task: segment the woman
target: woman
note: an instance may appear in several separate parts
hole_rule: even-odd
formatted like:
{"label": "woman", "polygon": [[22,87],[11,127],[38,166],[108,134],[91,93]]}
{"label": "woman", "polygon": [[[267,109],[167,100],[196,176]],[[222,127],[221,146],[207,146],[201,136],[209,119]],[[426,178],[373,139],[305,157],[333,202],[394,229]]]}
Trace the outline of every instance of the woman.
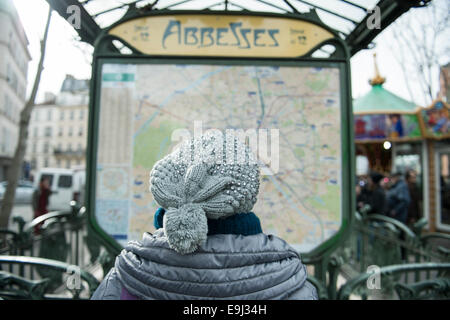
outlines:
{"label": "woman", "polygon": [[145,233],[141,242],[131,241],[117,258],[115,264],[93,295],[92,299],[305,299],[317,299],[316,289],[306,280],[306,267],[302,264],[298,253],[283,240],[263,233],[258,217],[251,212],[259,189],[259,169],[249,149],[237,139],[229,136],[224,140],[213,135],[205,135],[200,138],[187,141],[172,153],[156,163],[150,174],[150,188],[155,200],[162,207],[155,213],[154,222],[157,231],[153,234]]}
{"label": "woman", "polygon": [[[47,208],[49,203],[49,199],[51,192],[49,185],[49,180],[45,177],[41,177],[38,188],[34,191],[32,201],[33,208],[34,214],[34,219],[44,214],[49,213]],[[35,227],[35,233],[38,234],[40,233],[40,224]]]}

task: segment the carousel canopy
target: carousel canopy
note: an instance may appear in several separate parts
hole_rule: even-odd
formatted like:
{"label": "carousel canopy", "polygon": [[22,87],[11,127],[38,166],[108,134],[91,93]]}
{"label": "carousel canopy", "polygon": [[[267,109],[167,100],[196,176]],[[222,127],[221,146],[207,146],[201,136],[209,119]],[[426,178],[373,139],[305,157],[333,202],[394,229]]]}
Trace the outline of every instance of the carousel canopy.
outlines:
{"label": "carousel canopy", "polygon": [[413,103],[406,100],[398,96],[383,88],[383,83],[385,82],[385,78],[380,76],[376,60],[376,54],[374,54],[374,58],[375,76],[369,82],[372,86],[371,90],[363,96],[354,100],[353,103],[353,111],[357,114],[363,113],[368,114],[375,114],[384,113],[388,114],[403,113],[413,113],[417,111],[417,106]]}
{"label": "carousel canopy", "polygon": [[376,60],[376,56],[374,53],[374,63],[375,75],[369,82],[372,86],[371,90],[364,96],[354,100],[353,104],[355,135],[355,142],[360,143],[391,141],[408,141],[421,140],[425,138],[434,139],[446,139],[450,138],[450,105],[439,99],[434,101],[429,107],[421,108],[410,102],[394,94],[383,88],[385,78],[380,75]]}
{"label": "carousel canopy", "polygon": [[354,113],[412,113],[416,111],[417,107],[414,103],[408,101],[398,96],[383,88],[382,84],[375,84],[367,94],[359,98],[354,100],[353,105],[353,109]]}
{"label": "carousel canopy", "polygon": [[360,98],[354,100],[353,105],[355,132],[355,138],[356,142],[381,142],[387,140],[393,141],[408,140],[416,140],[421,139],[423,135],[418,114],[419,109],[415,104],[404,99],[394,94],[383,88],[385,78],[380,75],[376,60],[376,54],[374,54],[374,62],[375,76],[368,82],[373,86],[367,94]]}

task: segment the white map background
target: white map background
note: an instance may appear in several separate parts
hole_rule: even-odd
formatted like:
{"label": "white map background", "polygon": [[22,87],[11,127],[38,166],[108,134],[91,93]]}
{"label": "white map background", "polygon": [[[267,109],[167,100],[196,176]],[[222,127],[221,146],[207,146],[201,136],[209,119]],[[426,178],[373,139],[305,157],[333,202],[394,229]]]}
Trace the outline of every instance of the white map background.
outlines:
{"label": "white map background", "polygon": [[[233,128],[237,129],[260,128],[279,130],[280,169],[277,174],[262,176],[259,197],[253,211],[259,216],[265,233],[278,235],[302,252],[309,251],[327,239],[339,230],[341,223],[341,155],[339,73],[337,68],[200,65],[125,65],[106,64],[103,68],[103,76],[100,109],[99,145],[97,169],[97,187],[96,216],[101,226],[122,243],[131,240],[140,240],[144,231],[154,232],[153,221],[154,213],[158,207],[149,191],[149,173],[154,163],[168,153],[177,142],[170,141],[174,129],[186,128],[192,132],[195,121],[202,121],[203,130]],[[121,77],[116,74],[129,75]],[[121,180],[115,184],[114,179]]]}

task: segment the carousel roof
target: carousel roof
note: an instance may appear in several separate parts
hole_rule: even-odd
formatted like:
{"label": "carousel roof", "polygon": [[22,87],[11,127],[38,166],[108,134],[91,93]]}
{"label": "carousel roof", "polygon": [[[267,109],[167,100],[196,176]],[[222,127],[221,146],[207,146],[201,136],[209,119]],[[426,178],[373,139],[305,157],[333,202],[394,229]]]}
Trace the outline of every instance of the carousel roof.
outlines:
{"label": "carousel roof", "polygon": [[[92,44],[103,29],[118,21],[130,10],[139,10],[144,12],[161,10],[209,10],[229,12],[269,12],[285,14],[296,14],[300,16],[304,14],[317,14],[322,22],[337,31],[340,36],[349,46],[351,55],[370,46],[373,39],[383,30],[404,13],[413,7],[421,7],[426,5],[432,0],[319,0],[189,0],[47,0],[53,9],[66,19],[72,14],[66,9],[72,5],[76,5],[80,8],[81,18],[81,27],[76,29],[82,41]],[[368,22],[372,21],[373,9],[376,5],[380,10],[380,28],[367,28]]]}
{"label": "carousel roof", "polygon": [[406,100],[383,88],[383,84],[386,79],[380,75],[376,60],[376,54],[374,54],[374,59],[375,75],[369,82],[372,87],[370,91],[362,97],[358,98],[353,101],[353,112],[358,113],[413,113],[417,111],[417,105],[412,102]]}
{"label": "carousel roof", "polygon": [[364,96],[354,100],[353,105],[353,109],[354,113],[412,113],[416,111],[417,107],[414,103],[408,101],[398,96],[383,88],[382,84],[377,84],[372,86],[371,90]]}

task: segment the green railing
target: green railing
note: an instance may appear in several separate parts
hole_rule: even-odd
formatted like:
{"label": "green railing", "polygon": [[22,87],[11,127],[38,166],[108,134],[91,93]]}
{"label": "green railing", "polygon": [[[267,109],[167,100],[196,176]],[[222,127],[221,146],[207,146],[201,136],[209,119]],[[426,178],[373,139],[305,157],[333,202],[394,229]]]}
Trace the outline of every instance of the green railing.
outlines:
{"label": "green railing", "polygon": [[0,255],[0,267],[6,265],[10,266],[14,265],[27,266],[31,268],[42,269],[48,271],[53,275],[58,274],[62,279],[65,275],[65,279],[59,283],[55,284],[51,277],[43,277],[39,279],[30,279],[8,272],[0,271],[0,298],[5,299],[89,299],[99,284],[98,280],[88,272],[74,265],[54,260],[33,257]]}
{"label": "green railing", "polygon": [[[22,217],[14,217],[12,221],[18,225],[18,231],[4,230],[0,230],[0,238],[3,238],[0,244],[0,254],[5,255],[37,256],[79,265],[81,262],[83,252],[80,247],[80,233],[84,232],[85,224],[85,212],[84,208],[78,208],[73,201],[70,211],[58,211],[45,214],[29,222],[25,222]],[[40,233],[36,234],[34,231],[37,226],[40,226]]]}
{"label": "green railing", "polygon": [[[72,268],[77,267],[90,272],[103,269],[103,275],[111,268],[114,258],[94,240],[88,233],[86,212],[84,207],[78,207],[75,202],[71,202],[71,210],[65,211],[51,212],[27,222],[20,217],[14,217],[13,222],[18,225],[16,231],[0,229],[0,259],[0,269],[1,275],[0,290],[3,284],[4,293],[11,289],[14,295],[22,292],[19,296],[23,295],[23,288],[17,289],[18,284],[26,285],[31,288],[37,287],[39,293],[45,286],[45,293],[64,291],[64,273],[59,269],[55,267],[55,263],[62,263]],[[40,263],[30,263],[24,258],[39,259]],[[4,258],[18,255],[23,258],[14,260]],[[38,234],[34,232],[37,226],[41,226]],[[7,284],[14,283],[12,287]],[[34,293],[30,298],[35,297]]]}
{"label": "green railing", "polygon": [[[406,264],[387,266],[380,268],[377,274],[363,273],[344,284],[339,290],[337,298],[341,300],[348,300],[355,291],[363,299],[369,299],[371,296],[380,297],[379,293],[382,289],[383,283],[383,279],[388,279],[388,281],[393,283],[394,293],[388,298],[409,299],[407,300],[418,299],[450,299],[450,263],[415,263],[411,264]],[[434,274],[432,278],[418,281],[408,284],[401,280],[403,278],[408,278],[409,273],[415,275],[418,273]],[[380,277],[380,283],[379,287],[372,287],[369,283],[372,277]]]}
{"label": "green railing", "polygon": [[[382,290],[373,291],[386,298],[394,297],[396,288],[401,284],[406,286],[428,281],[433,282],[437,276],[430,271],[422,272],[421,268],[416,268],[413,273],[407,266],[430,262],[438,265],[449,262],[450,235],[435,233],[422,235],[423,228],[426,224],[426,219],[421,219],[411,228],[396,220],[386,216],[376,214],[368,215],[356,213],[351,232],[344,245],[332,255],[328,268],[328,281],[326,285],[328,289],[328,299],[338,299],[338,275],[343,276],[348,283],[360,277],[366,277],[373,273],[372,270],[400,264],[406,268],[398,267],[392,276],[382,278]],[[368,294],[366,289],[361,286],[356,289],[355,294],[363,297]]]}
{"label": "green railing", "polygon": [[[87,215],[84,207],[80,207],[72,200],[70,210],[66,211],[56,211],[45,214],[28,222],[24,221],[22,217],[14,217],[13,222],[18,225],[17,231],[0,229],[0,255],[16,255],[46,258],[65,262],[85,267],[95,263],[100,260],[105,261],[104,268],[108,269],[111,265],[112,256],[106,251],[92,235],[87,225]],[[40,225],[40,233],[36,234],[33,230]]]}
{"label": "green railing", "polygon": [[[326,282],[310,274],[307,280],[316,287],[320,299],[348,299],[350,295],[369,299],[374,293],[385,298],[423,298],[435,294],[444,297],[447,291],[448,270],[445,269],[449,261],[450,235],[439,233],[421,234],[425,223],[422,219],[411,228],[398,221],[382,215],[356,215],[352,230],[344,245],[327,257],[327,263],[304,259],[304,263],[315,267],[322,264],[325,268]],[[91,266],[101,266],[104,276],[113,265],[115,256],[100,245],[96,238],[90,235],[86,225],[86,211],[72,203],[72,210],[65,212],[51,212],[27,223],[19,218],[14,219],[18,226],[18,231],[0,230],[0,259],[0,289],[8,288],[15,294],[21,297],[27,295],[31,298],[51,298],[50,292],[59,293],[64,290],[65,279],[68,266],[77,266],[89,274]],[[369,266],[376,266],[382,269],[381,290],[370,291],[361,284],[373,273],[368,272]],[[342,287],[338,289],[338,280],[341,276],[347,279]],[[25,256],[35,259],[41,258],[40,263],[29,263]],[[33,233],[34,228],[41,224],[41,232],[38,236]],[[63,264],[64,268],[55,267],[55,261]],[[74,291],[73,298],[79,298],[80,294]],[[86,286],[90,289],[84,293],[85,298],[93,284]],[[447,271],[444,273],[435,272],[443,268]],[[16,260],[4,257],[19,256]],[[439,287],[438,291],[430,290]]]}

